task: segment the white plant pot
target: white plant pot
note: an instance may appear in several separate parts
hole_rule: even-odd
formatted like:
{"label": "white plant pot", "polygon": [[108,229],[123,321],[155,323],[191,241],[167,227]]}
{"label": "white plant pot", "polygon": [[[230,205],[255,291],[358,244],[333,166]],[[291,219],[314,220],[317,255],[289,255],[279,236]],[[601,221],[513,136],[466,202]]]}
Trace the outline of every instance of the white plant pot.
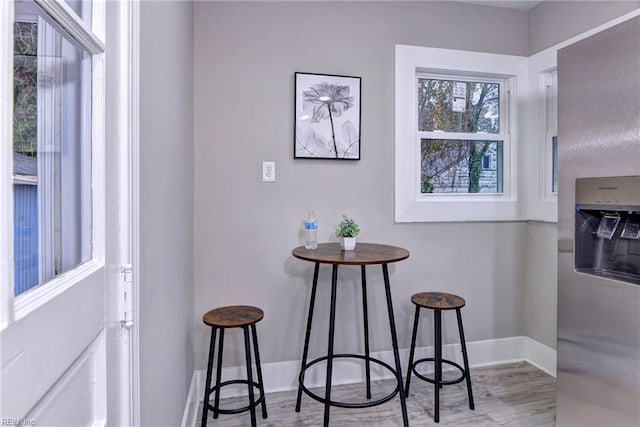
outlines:
{"label": "white plant pot", "polygon": [[343,250],[352,250],[355,248],[356,244],[356,238],[354,237],[342,237],[340,240],[340,245]]}

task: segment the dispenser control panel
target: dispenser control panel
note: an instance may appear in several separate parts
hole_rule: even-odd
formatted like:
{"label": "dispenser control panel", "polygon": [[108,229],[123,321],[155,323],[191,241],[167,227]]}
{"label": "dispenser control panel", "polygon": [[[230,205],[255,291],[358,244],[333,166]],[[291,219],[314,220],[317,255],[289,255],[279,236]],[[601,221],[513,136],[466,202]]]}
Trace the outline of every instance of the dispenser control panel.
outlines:
{"label": "dispenser control panel", "polygon": [[640,176],[625,176],[622,177],[577,178],[576,182],[576,196],[575,200],[577,205],[597,205],[640,206]]}

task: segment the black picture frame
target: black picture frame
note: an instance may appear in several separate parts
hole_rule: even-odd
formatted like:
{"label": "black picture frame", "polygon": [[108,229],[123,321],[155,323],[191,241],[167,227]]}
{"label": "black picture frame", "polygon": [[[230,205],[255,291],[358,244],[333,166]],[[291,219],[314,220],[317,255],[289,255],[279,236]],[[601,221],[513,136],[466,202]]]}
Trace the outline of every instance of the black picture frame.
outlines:
{"label": "black picture frame", "polygon": [[361,77],[313,73],[295,72],[295,90],[294,143],[294,159],[322,159],[345,160],[360,160],[361,110]]}

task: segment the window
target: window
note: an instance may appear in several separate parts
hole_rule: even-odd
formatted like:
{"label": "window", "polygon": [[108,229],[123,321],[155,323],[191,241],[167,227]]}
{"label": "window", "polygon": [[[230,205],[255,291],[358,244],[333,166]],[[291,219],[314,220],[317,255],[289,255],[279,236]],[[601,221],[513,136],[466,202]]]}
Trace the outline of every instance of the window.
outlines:
{"label": "window", "polygon": [[[53,22],[52,18],[32,2],[16,2],[15,7],[14,40],[14,109],[13,126],[14,178],[14,295],[19,295],[62,274],[92,258],[92,148],[94,144],[92,124],[95,112],[92,106],[93,82],[93,54],[85,44]],[[85,9],[91,4],[86,2]]]}
{"label": "window", "polygon": [[37,63],[38,29],[37,22],[30,22],[26,20],[14,23],[14,107],[13,128],[14,174],[13,178],[14,204],[14,290],[16,295],[38,284],[39,240],[38,221],[37,138],[37,88],[38,84]]}
{"label": "window", "polygon": [[544,161],[547,166],[545,167],[544,194],[546,196],[557,194],[558,176],[558,151],[557,147],[558,135],[557,105],[558,101],[557,92],[557,70],[552,70],[543,74],[545,89],[545,143],[544,141],[546,155]]}
{"label": "window", "polygon": [[552,137],[552,175],[551,192],[557,195],[558,189],[558,148],[557,135]]}
{"label": "window", "polygon": [[397,222],[437,221],[496,221],[520,219],[521,213],[517,198],[516,149],[517,134],[516,111],[520,94],[526,94],[527,58],[512,56],[398,45],[396,49],[396,130],[395,205]]}
{"label": "window", "polygon": [[556,61],[557,49],[552,48],[529,57],[529,107],[526,122],[528,129],[525,135],[523,156],[527,167],[526,181],[527,185],[527,219],[532,220],[550,222],[557,222],[558,161],[558,122],[557,117],[558,105],[557,66]]}
{"label": "window", "polygon": [[[506,136],[501,134],[500,126],[501,122],[500,113],[504,97],[504,84],[500,81],[464,81],[461,76],[455,79],[419,74],[417,78],[417,101],[418,135],[420,139],[421,175],[421,194],[438,193],[503,193],[503,171],[502,164],[503,143]],[[490,167],[492,163],[497,165],[494,169]],[[458,138],[464,133],[464,139]]]}

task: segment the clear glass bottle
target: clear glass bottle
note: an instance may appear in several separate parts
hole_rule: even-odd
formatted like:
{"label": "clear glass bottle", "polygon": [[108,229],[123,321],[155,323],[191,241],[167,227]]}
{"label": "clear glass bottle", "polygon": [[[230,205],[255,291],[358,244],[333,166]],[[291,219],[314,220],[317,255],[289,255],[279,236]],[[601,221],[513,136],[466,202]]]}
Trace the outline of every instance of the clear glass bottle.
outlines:
{"label": "clear glass bottle", "polygon": [[313,211],[309,211],[307,218],[304,223],[305,231],[305,249],[317,249],[317,238],[318,224]]}

